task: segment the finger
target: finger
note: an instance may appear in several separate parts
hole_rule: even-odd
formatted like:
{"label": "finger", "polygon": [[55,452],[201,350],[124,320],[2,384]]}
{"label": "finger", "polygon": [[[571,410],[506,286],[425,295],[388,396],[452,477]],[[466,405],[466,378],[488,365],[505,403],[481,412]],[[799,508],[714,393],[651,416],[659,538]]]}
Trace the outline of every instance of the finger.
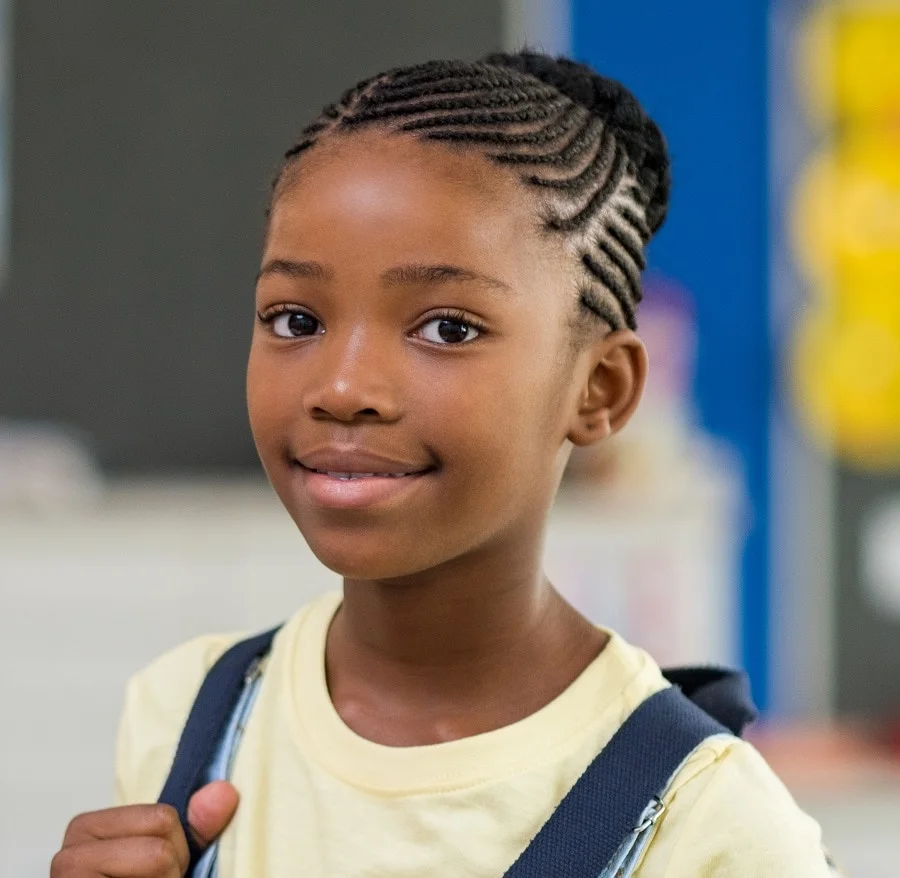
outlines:
{"label": "finger", "polygon": [[182,864],[171,840],[157,836],[146,836],[99,841],[90,841],[64,848],[58,852],[51,863],[50,878],[148,878],[182,878],[187,866]]}
{"label": "finger", "polygon": [[177,812],[170,805],[150,804],[117,807],[78,815],[69,823],[63,842],[63,849],[96,841],[104,841],[137,837],[154,837],[170,840],[180,863],[186,869],[189,862],[188,846]]}
{"label": "finger", "polygon": [[239,794],[233,785],[225,781],[215,781],[198,790],[190,799],[188,807],[188,824],[196,842],[201,848],[205,848],[221,834],[230,822],[238,806]]}

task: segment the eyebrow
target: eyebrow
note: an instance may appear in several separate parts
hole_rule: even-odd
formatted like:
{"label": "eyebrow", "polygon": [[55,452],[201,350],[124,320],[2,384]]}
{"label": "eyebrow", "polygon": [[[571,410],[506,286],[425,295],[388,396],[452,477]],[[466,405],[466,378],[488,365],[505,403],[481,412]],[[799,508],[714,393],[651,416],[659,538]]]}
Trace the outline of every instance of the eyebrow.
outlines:
{"label": "eyebrow", "polygon": [[[391,268],[382,273],[381,278],[382,283],[387,286],[434,286],[446,283],[477,283],[504,292],[510,292],[511,288],[505,283],[488,275],[457,266],[446,264],[420,264],[412,263]],[[307,279],[325,282],[332,280],[334,275],[333,270],[320,263],[313,261],[296,261],[280,259],[274,259],[264,265],[257,275],[257,280],[268,275],[285,275],[293,279]]]}
{"label": "eyebrow", "polygon": [[264,265],[258,273],[257,281],[263,277],[271,275],[285,275],[293,279],[309,279],[323,281],[332,280],[333,272],[320,263],[312,261],[305,261],[299,262],[281,259],[273,259]]}
{"label": "eyebrow", "polygon": [[430,286],[456,282],[477,283],[506,292],[512,291],[509,286],[496,278],[458,266],[441,264],[408,264],[389,269],[382,274],[381,279],[387,286],[416,285]]}

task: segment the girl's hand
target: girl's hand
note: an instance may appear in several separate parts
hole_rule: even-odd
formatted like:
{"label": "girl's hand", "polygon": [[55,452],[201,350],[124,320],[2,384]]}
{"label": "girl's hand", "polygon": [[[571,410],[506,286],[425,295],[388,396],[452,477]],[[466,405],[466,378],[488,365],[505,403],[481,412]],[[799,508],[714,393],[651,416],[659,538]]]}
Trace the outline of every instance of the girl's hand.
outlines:
{"label": "girl's hand", "polygon": [[[126,806],[81,814],[74,818],[67,828],[62,847],[51,863],[50,878],[183,878],[189,865],[188,845],[176,811],[168,805],[151,804]],[[204,848],[217,838],[232,819],[238,804],[238,791],[228,782],[216,781],[198,790],[190,800],[188,811],[189,824],[196,842]]]}

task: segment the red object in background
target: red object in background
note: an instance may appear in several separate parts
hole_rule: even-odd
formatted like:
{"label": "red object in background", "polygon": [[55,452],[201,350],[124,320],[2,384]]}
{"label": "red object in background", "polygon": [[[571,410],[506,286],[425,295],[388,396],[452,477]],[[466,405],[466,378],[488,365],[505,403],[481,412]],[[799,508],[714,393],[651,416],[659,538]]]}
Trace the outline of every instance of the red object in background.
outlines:
{"label": "red object in background", "polygon": [[885,735],[884,739],[887,750],[890,752],[891,756],[900,762],[900,714],[890,720],[886,725]]}

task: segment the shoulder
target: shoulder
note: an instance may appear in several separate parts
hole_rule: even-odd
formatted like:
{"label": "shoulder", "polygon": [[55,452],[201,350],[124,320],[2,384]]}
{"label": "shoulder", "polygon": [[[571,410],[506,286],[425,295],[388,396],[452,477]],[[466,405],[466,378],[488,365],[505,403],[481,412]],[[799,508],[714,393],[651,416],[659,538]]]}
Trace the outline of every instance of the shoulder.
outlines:
{"label": "shoulder", "polygon": [[668,848],[668,866],[664,874],[673,878],[699,874],[726,874],[735,878],[768,875],[784,878],[827,878],[830,874],[822,848],[821,832],[817,823],[799,808],[786,788],[752,745],[745,741],[722,735],[708,740],[691,755],[674,779],[668,796],[670,812],[659,829],[661,848]]}
{"label": "shoulder", "polygon": [[182,728],[204,677],[222,654],[245,635],[239,633],[200,636],[169,650],[130,678],[125,689],[124,704],[117,737],[116,754],[116,789],[118,805],[155,800],[171,764]]}
{"label": "shoulder", "polygon": [[[126,804],[156,801],[171,767],[183,727],[205,676],[220,657],[233,645],[252,633],[243,632],[200,636],[168,651],[130,678],[125,691],[124,705],[117,736],[115,766],[116,800],[118,804]],[[322,607],[324,612],[316,614],[325,626],[340,599],[339,594],[329,592],[299,610],[283,627],[273,643],[273,658],[280,654],[315,608]]]}

